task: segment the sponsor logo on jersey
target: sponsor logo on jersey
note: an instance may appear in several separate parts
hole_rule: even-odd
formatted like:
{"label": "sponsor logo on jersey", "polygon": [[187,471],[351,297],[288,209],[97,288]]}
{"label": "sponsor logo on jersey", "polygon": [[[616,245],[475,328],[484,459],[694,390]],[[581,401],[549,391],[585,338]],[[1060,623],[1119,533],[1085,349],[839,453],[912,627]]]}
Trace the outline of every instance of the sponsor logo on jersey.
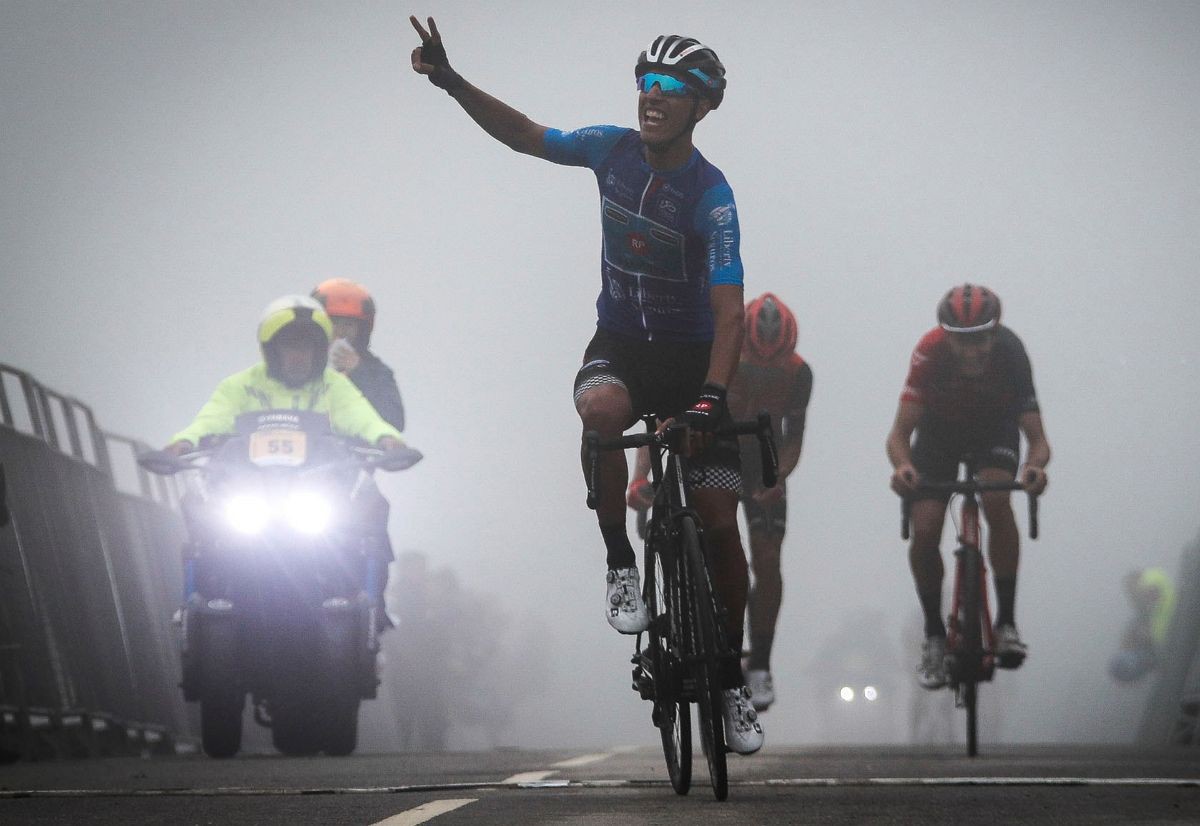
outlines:
{"label": "sponsor logo on jersey", "polygon": [[715,207],[710,213],[710,217],[717,225],[722,226],[728,225],[733,221],[734,215],[734,206],[730,204]]}

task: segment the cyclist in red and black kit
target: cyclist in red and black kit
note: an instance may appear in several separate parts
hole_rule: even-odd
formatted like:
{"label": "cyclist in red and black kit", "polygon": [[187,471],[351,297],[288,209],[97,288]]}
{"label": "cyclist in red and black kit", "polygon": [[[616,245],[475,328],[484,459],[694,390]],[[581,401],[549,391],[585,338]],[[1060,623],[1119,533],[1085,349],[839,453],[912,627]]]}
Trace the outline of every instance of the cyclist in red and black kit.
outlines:
{"label": "cyclist in red and black kit", "polygon": [[[777,486],[763,488],[759,453],[755,442],[745,441],[740,450],[744,484],[740,496],[750,533],[750,551],[753,580],[747,601],[750,650],[746,663],[746,678],[755,710],[764,711],[774,702],[773,678],[770,672],[770,658],[782,596],[780,553],[786,529],[787,511],[785,480],[799,463],[813,378],[811,366],[795,352],[799,329],[794,314],[777,296],[767,292],[746,305],[743,345],[738,368],[729,390],[727,405],[734,419],[752,419],[763,409],[771,414],[774,431],[781,435]],[[641,511],[650,508],[654,497],[648,478],[649,464],[646,453],[640,450],[634,480],[629,487],[627,501],[631,508]]]}
{"label": "cyclist in red and black kit", "polygon": [[[1045,468],[1051,456],[1033,384],[1031,365],[1021,340],[1000,322],[1001,302],[992,290],[968,283],[951,289],[938,304],[938,326],[924,335],[913,352],[908,376],[886,447],[894,470],[890,485],[898,495],[914,497],[909,559],[925,621],[925,638],[917,680],[929,690],[945,685],[945,630],[941,607],[944,568],[939,548],[948,497],[916,492],[918,481],[954,481],[961,459],[971,455],[981,480],[1012,481],[1018,477],[1027,491],[1039,494],[1047,484]],[[988,554],[994,573],[997,602],[995,638],[997,662],[1001,668],[1019,668],[1027,653],[1016,629],[1014,608],[1019,552],[1019,536],[1008,492],[983,493],[983,509],[989,528]],[[1017,472],[1021,432],[1027,440],[1026,460]]]}

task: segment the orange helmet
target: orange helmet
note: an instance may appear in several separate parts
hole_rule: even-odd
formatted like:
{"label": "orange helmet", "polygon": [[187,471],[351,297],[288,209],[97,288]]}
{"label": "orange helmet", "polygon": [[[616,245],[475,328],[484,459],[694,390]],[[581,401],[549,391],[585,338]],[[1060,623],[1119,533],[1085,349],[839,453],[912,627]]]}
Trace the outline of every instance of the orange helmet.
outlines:
{"label": "orange helmet", "polygon": [[360,319],[363,323],[362,339],[365,346],[373,329],[375,314],[375,306],[373,298],[362,285],[344,278],[333,278],[322,282],[310,294],[321,303],[330,317],[338,317]]}
{"label": "orange helmet", "polygon": [[798,327],[795,317],[788,307],[772,293],[765,293],[749,303],[746,308],[746,345],[751,355],[756,359],[765,362],[794,352],[798,337]]}

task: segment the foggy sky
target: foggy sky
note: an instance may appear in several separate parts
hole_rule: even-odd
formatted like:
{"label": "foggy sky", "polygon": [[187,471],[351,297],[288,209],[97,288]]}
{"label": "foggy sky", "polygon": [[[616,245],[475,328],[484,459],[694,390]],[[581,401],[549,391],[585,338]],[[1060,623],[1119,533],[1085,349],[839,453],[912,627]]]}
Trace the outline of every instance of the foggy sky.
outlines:
{"label": "foggy sky", "polygon": [[[600,618],[604,553],[579,478],[571,381],[594,324],[600,238],[594,176],[514,154],[482,133],[445,94],[411,72],[409,12],[437,17],[452,64],[467,78],[547,126],[636,125],[632,62],[654,34],[678,31],[712,44],[730,72],[726,102],[697,128],[696,145],[727,175],[739,206],[747,298],[772,290],[795,309],[815,379],[804,456],[789,485],[789,532],[784,551],[785,596],[774,660],[779,703],[766,717],[768,744],[818,739],[807,688],[812,657],[847,619],[875,612],[871,625],[895,647],[918,613],[883,448],[912,346],[934,322],[934,304],[949,286],[968,279],[992,286],[1030,354],[1053,456],[1039,542],[1024,544],[1016,615],[1032,654],[1024,669],[996,683],[1021,703],[1005,717],[1007,740],[1125,739],[1137,697],[1111,687],[1103,669],[1127,616],[1118,578],[1136,564],[1174,564],[1197,528],[1200,398],[1195,307],[1200,296],[1200,8],[1193,3],[1003,2],[752,3],[608,3],[588,9],[551,2],[477,3],[111,2],[0,2],[0,277],[5,298],[0,359],[91,405],[103,427],[159,444],[187,423],[220,379],[256,361],[255,322],[267,301],[338,275],[366,283],[380,307],[373,348],[396,370],[409,415],[408,438],[428,459],[387,481],[397,548],[419,548],[546,626],[544,646],[530,653],[529,679],[548,685],[543,724],[517,738],[523,745],[653,743],[648,710],[627,687],[631,645]],[[913,647],[896,651],[905,672],[917,663]]]}

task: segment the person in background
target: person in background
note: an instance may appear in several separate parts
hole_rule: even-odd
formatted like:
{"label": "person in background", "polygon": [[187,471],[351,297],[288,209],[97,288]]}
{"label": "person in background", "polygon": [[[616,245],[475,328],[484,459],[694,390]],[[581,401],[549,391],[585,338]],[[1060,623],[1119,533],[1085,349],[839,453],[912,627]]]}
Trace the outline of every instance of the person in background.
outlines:
{"label": "person in background", "polygon": [[[811,366],[795,351],[799,330],[794,314],[777,296],[767,292],[746,305],[745,336],[738,368],[729,389],[727,404],[734,420],[751,419],[764,410],[771,415],[774,432],[779,436],[778,484],[771,488],[763,488],[758,443],[747,439],[741,442],[743,488],[740,497],[749,529],[751,567],[754,576],[747,602],[748,633],[750,648],[746,663],[746,678],[755,710],[764,712],[775,700],[770,659],[783,590],[780,556],[787,523],[786,479],[796,468],[800,458],[813,378]],[[626,501],[634,509],[643,513],[653,502],[648,456],[642,449]]]}
{"label": "person in background", "polygon": [[325,309],[333,324],[333,340],[329,352],[329,364],[334,369],[350,378],[383,419],[399,431],[404,431],[405,415],[400,392],[392,370],[369,349],[376,313],[375,301],[364,286],[344,278],[333,278],[320,283],[311,294]]}
{"label": "person in background", "polygon": [[1134,609],[1134,616],[1129,623],[1123,636],[1120,650],[1110,662],[1110,675],[1119,682],[1134,682],[1143,678],[1157,666],[1167,637],[1175,606],[1175,591],[1170,578],[1163,569],[1154,567],[1130,571],[1123,580],[1124,589]]}
{"label": "person in background", "polygon": [[[919,482],[953,482],[962,459],[972,456],[978,480],[1019,482],[1028,493],[1039,495],[1047,486],[1046,466],[1052,456],[1035,391],[1030,360],[1021,339],[1001,322],[1001,302],[997,295],[986,287],[968,283],[950,289],[937,305],[938,326],[923,335],[912,354],[908,374],[885,448],[894,469],[890,484],[896,494],[913,498],[909,562],[925,620],[925,638],[917,682],[932,691],[946,684],[945,652],[946,631],[941,608],[944,566],[939,549],[949,495],[918,492]],[[1016,629],[1015,601],[1020,539],[1008,492],[994,491],[982,495],[982,506],[989,529],[988,553],[996,588],[995,653],[999,668],[1019,668],[1028,652]],[[1027,439],[1025,462],[1019,465],[1020,434]]]}

